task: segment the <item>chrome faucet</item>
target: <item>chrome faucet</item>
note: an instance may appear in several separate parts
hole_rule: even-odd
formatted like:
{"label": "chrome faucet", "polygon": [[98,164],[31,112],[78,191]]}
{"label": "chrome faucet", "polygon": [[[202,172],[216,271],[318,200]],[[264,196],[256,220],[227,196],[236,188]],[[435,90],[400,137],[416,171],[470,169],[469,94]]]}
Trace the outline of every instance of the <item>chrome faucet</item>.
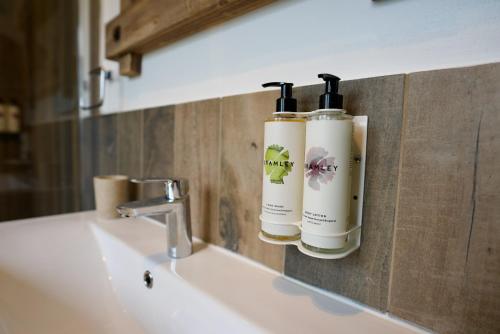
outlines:
{"label": "chrome faucet", "polygon": [[150,216],[154,219],[166,223],[167,237],[167,248],[168,256],[172,258],[181,258],[186,257],[192,254],[192,238],[190,214],[190,203],[188,191],[188,181],[184,179],[166,179],[155,178],[151,179],[132,179],[131,181],[135,183],[164,183],[165,187],[165,196],[149,199],[129,202],[117,206],[117,211],[124,217],[131,217]]}

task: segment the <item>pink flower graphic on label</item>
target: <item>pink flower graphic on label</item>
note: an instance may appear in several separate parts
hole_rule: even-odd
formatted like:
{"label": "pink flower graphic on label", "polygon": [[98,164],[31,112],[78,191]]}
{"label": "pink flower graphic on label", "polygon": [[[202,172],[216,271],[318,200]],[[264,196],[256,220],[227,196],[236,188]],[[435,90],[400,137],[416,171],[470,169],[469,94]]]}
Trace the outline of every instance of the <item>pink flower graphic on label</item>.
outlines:
{"label": "pink flower graphic on label", "polygon": [[320,190],[320,184],[326,184],[332,181],[335,175],[335,173],[338,167],[335,163],[335,157],[328,157],[328,152],[324,148],[320,147],[311,147],[308,151],[306,155],[305,170],[305,177],[308,178],[308,186],[315,190]]}

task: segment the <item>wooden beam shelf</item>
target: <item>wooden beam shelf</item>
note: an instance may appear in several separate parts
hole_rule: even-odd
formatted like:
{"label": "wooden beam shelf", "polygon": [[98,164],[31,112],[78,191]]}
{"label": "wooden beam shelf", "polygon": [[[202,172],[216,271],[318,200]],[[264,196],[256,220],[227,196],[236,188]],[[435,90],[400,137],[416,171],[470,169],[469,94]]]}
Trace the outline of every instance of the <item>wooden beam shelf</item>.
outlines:
{"label": "wooden beam shelf", "polygon": [[254,10],[275,1],[276,0],[121,0],[121,13],[106,25],[106,57],[120,62],[120,74],[130,77],[140,75],[141,67],[141,58],[143,54],[167,45],[186,37]]}

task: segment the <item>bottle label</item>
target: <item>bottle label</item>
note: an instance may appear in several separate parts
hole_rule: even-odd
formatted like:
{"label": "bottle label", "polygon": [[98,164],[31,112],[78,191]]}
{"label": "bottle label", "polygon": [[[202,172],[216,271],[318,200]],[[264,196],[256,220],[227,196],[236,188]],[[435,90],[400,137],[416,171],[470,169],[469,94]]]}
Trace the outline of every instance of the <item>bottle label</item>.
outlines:
{"label": "bottle label", "polygon": [[307,122],[306,147],[304,170],[304,195],[302,224],[304,231],[316,234],[328,234],[341,233],[346,231],[349,219],[350,189],[351,160],[352,120],[313,120]]}
{"label": "bottle label", "polygon": [[265,174],[269,179],[271,183],[280,184],[284,184],[284,178],[289,175],[294,167],[295,163],[294,161],[290,161],[290,154],[288,148],[281,146],[278,144],[272,144],[266,148],[264,159],[264,168]]}
{"label": "bottle label", "polygon": [[339,167],[339,165],[335,163],[336,157],[329,155],[328,151],[323,147],[319,146],[315,146],[309,148],[306,154],[305,169],[305,180],[307,181],[307,185],[314,190],[320,191],[321,187],[321,184],[326,185],[332,181]]}
{"label": "bottle label", "polygon": [[274,121],[265,123],[265,131],[263,165],[263,184],[262,207],[262,218],[267,221],[280,223],[293,222],[300,222],[302,214],[302,199],[304,155],[305,122],[297,121]]}

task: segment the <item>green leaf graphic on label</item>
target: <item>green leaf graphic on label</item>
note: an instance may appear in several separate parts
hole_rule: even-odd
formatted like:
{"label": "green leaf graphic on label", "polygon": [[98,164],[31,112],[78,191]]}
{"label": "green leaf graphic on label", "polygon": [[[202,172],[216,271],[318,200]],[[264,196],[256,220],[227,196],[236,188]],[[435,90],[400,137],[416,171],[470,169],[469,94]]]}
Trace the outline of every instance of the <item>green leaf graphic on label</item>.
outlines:
{"label": "green leaf graphic on label", "polygon": [[271,183],[280,184],[284,184],[283,178],[292,170],[293,162],[289,162],[289,152],[284,147],[277,145],[272,145],[267,148],[265,155],[265,169],[266,175],[269,175]]}

